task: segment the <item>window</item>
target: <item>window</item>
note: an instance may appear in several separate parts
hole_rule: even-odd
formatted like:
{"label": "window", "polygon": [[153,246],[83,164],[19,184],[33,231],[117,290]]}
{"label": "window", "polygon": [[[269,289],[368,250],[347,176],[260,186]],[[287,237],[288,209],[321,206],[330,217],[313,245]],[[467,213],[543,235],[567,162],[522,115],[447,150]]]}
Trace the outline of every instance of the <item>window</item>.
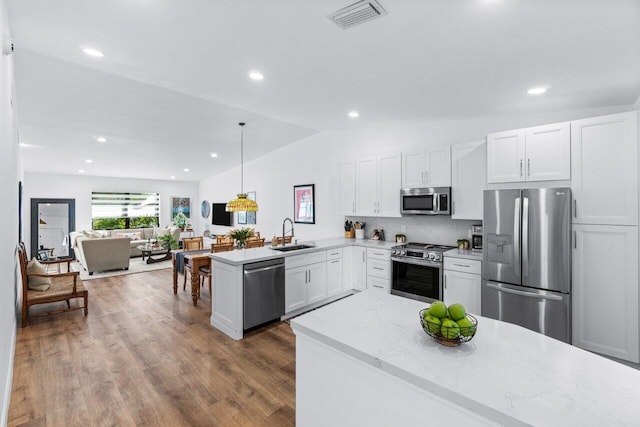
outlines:
{"label": "window", "polygon": [[92,228],[97,230],[124,229],[149,227],[158,226],[159,222],[159,193],[126,193],[104,192],[92,192]]}

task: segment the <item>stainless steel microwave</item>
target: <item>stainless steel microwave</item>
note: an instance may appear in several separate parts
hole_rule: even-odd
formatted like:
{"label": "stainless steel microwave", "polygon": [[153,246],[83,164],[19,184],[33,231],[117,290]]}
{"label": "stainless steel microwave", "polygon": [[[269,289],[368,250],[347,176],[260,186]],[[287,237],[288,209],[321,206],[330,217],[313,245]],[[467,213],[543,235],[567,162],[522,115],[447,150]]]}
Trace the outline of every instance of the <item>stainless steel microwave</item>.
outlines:
{"label": "stainless steel microwave", "polygon": [[418,188],[402,189],[400,194],[401,200],[401,214],[438,215],[451,215],[450,199],[451,195],[451,187],[430,187],[428,188]]}

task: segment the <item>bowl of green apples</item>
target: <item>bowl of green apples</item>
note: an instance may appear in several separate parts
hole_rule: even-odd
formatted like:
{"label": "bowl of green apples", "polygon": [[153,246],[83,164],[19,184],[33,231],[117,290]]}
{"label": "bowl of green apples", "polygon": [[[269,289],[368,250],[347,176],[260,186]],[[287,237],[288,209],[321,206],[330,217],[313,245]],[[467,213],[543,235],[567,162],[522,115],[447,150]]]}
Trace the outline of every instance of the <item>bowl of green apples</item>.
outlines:
{"label": "bowl of green apples", "polygon": [[476,333],[478,322],[475,317],[467,313],[465,307],[459,303],[455,303],[448,306],[442,301],[437,301],[419,312],[421,325],[424,331],[435,340],[439,343],[446,346],[458,346],[463,343],[470,341]]}

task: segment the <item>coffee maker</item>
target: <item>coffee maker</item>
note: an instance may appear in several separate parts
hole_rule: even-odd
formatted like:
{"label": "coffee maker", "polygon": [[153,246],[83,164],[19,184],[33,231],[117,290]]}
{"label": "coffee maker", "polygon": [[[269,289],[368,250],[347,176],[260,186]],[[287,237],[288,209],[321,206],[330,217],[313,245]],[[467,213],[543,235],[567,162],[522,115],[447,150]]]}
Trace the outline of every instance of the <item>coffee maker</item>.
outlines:
{"label": "coffee maker", "polygon": [[482,243],[483,239],[482,232],[483,234],[483,229],[482,225],[472,225],[472,245],[471,243],[472,250],[482,250]]}

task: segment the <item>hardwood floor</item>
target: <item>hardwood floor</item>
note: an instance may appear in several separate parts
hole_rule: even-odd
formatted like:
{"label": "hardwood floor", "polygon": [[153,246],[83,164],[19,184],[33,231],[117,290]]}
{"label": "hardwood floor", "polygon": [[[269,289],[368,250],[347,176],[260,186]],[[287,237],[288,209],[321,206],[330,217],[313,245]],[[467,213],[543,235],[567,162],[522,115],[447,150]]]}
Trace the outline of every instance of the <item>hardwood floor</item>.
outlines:
{"label": "hardwood floor", "polygon": [[198,307],[192,307],[190,291],[173,295],[171,269],[86,281],[89,292],[89,314],[86,318],[78,311],[32,320],[27,327],[18,329],[12,390],[8,426],[36,425],[41,426],[97,425],[286,426],[295,424],[295,338],[288,324],[279,322],[249,334],[242,341],[234,341],[210,326],[210,300],[206,285]]}

